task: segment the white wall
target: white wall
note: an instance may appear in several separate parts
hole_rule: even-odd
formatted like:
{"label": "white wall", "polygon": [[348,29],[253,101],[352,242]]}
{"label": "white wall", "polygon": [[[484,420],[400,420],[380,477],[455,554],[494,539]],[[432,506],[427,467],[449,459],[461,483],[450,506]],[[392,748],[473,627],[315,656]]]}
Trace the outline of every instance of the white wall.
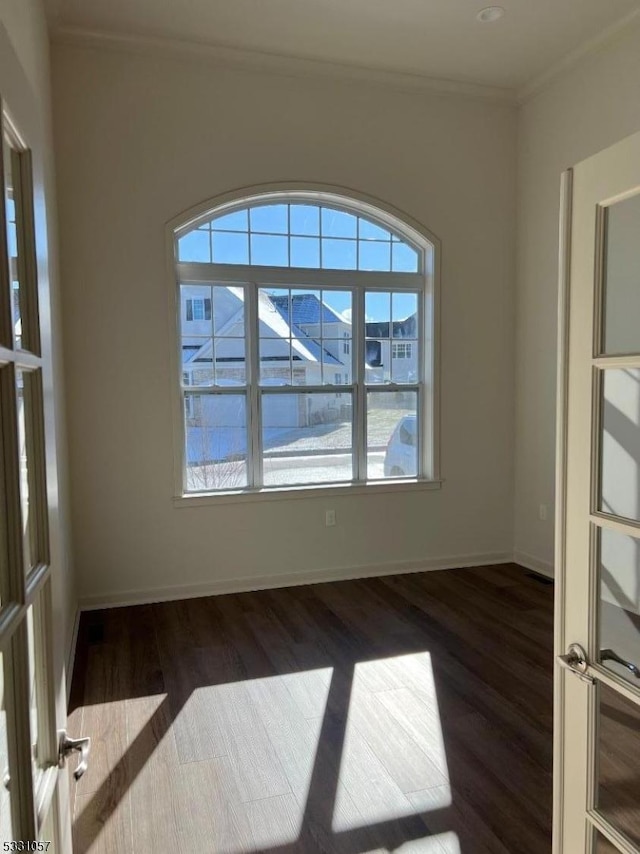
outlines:
{"label": "white wall", "polygon": [[[559,183],[563,170],[640,129],[640,27],[635,26],[597,53],[590,56],[523,106],[519,118],[518,171],[518,197],[516,423],[515,552],[540,562],[550,568],[553,560],[553,513],[555,462],[555,398]],[[539,521],[539,504],[550,505],[547,521]]]}
{"label": "white wall", "polygon": [[[302,79],[217,67],[204,61],[144,55],[60,44],[54,47],[54,95],[61,232],[75,546],[81,595],[96,600],[174,586],[204,585],[253,577],[469,555],[508,554],[512,549],[514,300],[515,110],[507,105],[432,93],[408,94],[363,83]],[[198,202],[241,186],[291,180],[318,182],[354,188],[407,212],[441,238],[443,246],[442,342],[442,471],[446,481],[441,491],[315,498],[177,509],[173,505],[173,450],[164,223]],[[324,528],[325,507],[336,508],[338,526]]]}
{"label": "white wall", "polygon": [[50,109],[49,58],[49,42],[46,21],[41,0],[0,0],[0,21],[5,30],[19,63],[22,72],[27,79],[34,96],[38,101],[44,117],[48,120]]}

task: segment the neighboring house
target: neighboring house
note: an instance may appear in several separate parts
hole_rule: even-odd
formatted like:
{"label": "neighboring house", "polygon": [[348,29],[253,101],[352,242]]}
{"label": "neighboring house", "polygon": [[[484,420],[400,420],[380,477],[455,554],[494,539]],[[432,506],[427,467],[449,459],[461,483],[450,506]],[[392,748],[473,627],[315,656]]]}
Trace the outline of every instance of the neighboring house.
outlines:
{"label": "neighboring house", "polygon": [[[261,290],[258,307],[261,380],[264,387],[292,385],[292,394],[264,397],[263,410],[264,445],[281,442],[284,433],[315,424],[337,422],[347,415],[341,393],[332,392],[331,385],[351,383],[351,323],[312,294],[272,295]],[[183,285],[181,289],[182,347],[182,369],[184,386],[216,387],[244,386],[246,377],[245,345],[244,291],[242,287],[214,286],[203,295],[203,287]],[[186,413],[190,461],[214,460],[243,455],[246,449],[245,392],[238,395],[196,395],[186,398]],[[327,386],[327,394],[302,394],[297,386]]]}
{"label": "neighboring house", "polygon": [[[270,299],[287,323],[291,323],[293,328],[302,332],[305,338],[321,343],[323,352],[333,358],[331,361],[325,361],[325,385],[328,380],[336,384],[351,384],[351,365],[352,327],[350,322],[313,294],[303,294],[292,294],[291,299],[286,295],[273,295]],[[330,371],[330,365],[334,365],[336,370]]]}
{"label": "neighboring house", "polygon": [[366,323],[366,360],[371,372],[371,381],[391,381],[400,383],[417,382],[418,347],[417,316],[415,313],[400,321],[378,321]]}

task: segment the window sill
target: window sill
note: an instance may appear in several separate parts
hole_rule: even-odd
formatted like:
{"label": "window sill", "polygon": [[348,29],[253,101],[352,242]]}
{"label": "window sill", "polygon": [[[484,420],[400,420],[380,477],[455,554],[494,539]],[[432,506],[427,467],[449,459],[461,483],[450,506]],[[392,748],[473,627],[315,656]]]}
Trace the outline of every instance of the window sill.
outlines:
{"label": "window sill", "polygon": [[364,495],[376,495],[390,493],[407,493],[440,490],[443,480],[404,480],[376,481],[359,484],[336,484],[292,487],[272,488],[199,494],[187,494],[173,498],[173,507],[180,508],[252,502],[300,500],[302,498],[313,498]]}

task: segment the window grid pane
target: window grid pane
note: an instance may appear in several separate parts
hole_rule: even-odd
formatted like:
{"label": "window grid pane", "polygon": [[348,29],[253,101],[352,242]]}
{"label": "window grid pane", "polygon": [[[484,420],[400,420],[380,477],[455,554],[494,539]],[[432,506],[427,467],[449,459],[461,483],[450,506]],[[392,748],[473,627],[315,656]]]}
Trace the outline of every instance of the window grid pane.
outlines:
{"label": "window grid pane", "polygon": [[292,202],[288,203],[262,204],[221,215],[179,236],[177,242],[178,261],[189,263],[210,263],[387,272],[418,272],[420,267],[420,252],[383,226],[356,214],[328,206]]}
{"label": "window grid pane", "polygon": [[[304,289],[261,288],[259,298],[259,344],[261,385],[290,384],[304,386],[316,386],[324,384],[352,384],[351,327],[352,295],[351,291]],[[335,380],[338,373],[341,381]]]}
{"label": "window grid pane", "polygon": [[245,394],[195,394],[190,392],[184,394],[184,410],[186,445],[186,489],[191,492],[235,490],[247,487],[247,411]]}
{"label": "window grid pane", "polygon": [[335,394],[308,393],[274,394],[264,390],[261,394],[262,428],[265,486],[280,486],[304,484],[350,482],[353,478],[353,446],[352,393],[342,393],[339,398]]}
{"label": "window grid pane", "polygon": [[369,479],[416,477],[418,473],[418,394],[414,391],[374,391],[367,394],[367,466]]}
{"label": "window grid pane", "polygon": [[180,289],[181,313],[181,361],[182,383],[186,386],[214,386],[245,385],[246,379],[245,307],[245,286],[181,284]]}

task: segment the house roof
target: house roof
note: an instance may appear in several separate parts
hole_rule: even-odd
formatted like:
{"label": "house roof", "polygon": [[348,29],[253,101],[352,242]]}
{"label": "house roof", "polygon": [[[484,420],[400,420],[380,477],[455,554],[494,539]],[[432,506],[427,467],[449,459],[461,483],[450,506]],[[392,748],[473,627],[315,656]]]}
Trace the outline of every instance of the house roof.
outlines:
{"label": "house roof", "polygon": [[[320,301],[315,294],[291,294],[291,323],[296,326],[320,324],[321,320],[323,324],[330,324],[339,322],[346,323],[345,319],[325,303]],[[271,300],[286,321],[288,321],[289,305],[289,295],[270,295]]]}
{"label": "house roof", "polygon": [[[342,362],[337,359],[329,353],[326,349],[322,348],[318,342],[308,336],[299,328],[292,326],[292,332],[299,337],[303,339],[302,342],[304,346],[314,357],[317,362],[323,361],[326,364],[341,366]],[[293,340],[295,345],[295,337]]]}
{"label": "house roof", "polygon": [[[283,308],[277,305],[276,298],[261,291],[258,302],[259,321],[268,328],[275,337],[286,341],[291,338],[293,358],[303,361],[320,362],[330,365],[341,366],[342,362],[334,357],[314,339],[310,337],[294,322],[288,323],[286,304],[287,297],[284,297],[285,303]],[[194,362],[212,361],[213,355],[212,340],[208,339],[200,346],[183,346],[183,364]],[[225,332],[236,323],[242,322],[242,308],[232,316],[221,330]],[[326,306],[331,315],[331,320],[326,322],[335,322],[342,318]],[[320,302],[312,295],[308,295],[318,303],[317,313],[319,318]],[[242,289],[237,289],[236,296],[243,300]],[[312,315],[312,310],[306,312],[308,317]]]}
{"label": "house roof", "polygon": [[370,321],[365,324],[367,338],[386,338],[393,337],[394,339],[409,338],[417,338],[417,315],[414,313],[405,319],[400,321],[393,321],[392,326],[392,336],[390,336],[390,325],[389,321]]}
{"label": "house roof", "polygon": [[193,360],[196,353],[198,353],[202,346],[194,345],[183,345],[182,350],[182,360],[183,364],[186,364]]}

